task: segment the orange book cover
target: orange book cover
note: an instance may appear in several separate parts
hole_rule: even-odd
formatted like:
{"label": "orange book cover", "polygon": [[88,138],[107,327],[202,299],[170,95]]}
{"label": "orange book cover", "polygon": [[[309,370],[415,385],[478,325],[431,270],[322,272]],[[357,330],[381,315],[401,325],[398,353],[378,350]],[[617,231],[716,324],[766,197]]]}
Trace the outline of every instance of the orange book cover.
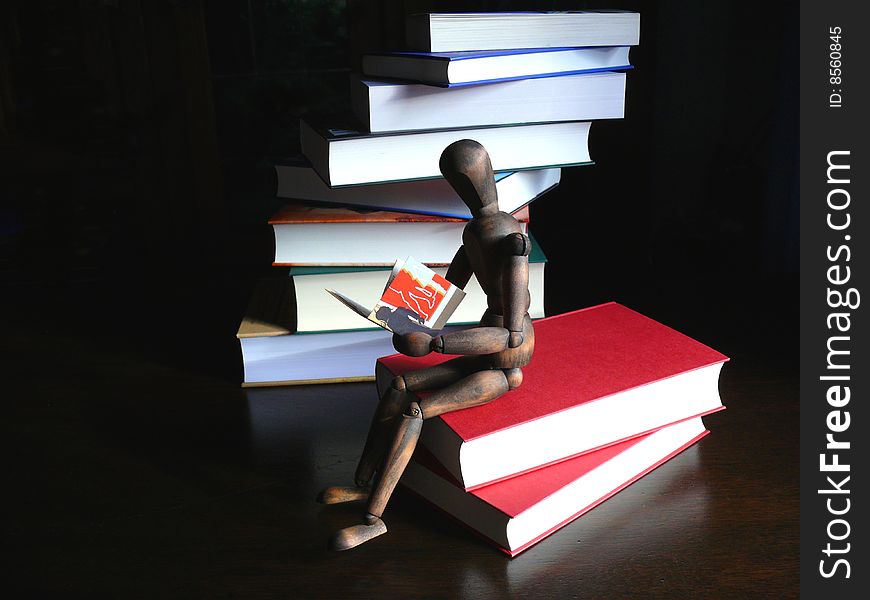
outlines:
{"label": "orange book cover", "polygon": [[[331,207],[298,203],[288,203],[270,218],[268,224],[275,225],[317,223],[364,223],[407,222],[433,223],[442,222],[451,222],[462,223],[468,220],[453,217],[388,211],[379,211],[340,207]],[[527,206],[517,210],[513,215],[518,221],[529,222],[529,211]]]}

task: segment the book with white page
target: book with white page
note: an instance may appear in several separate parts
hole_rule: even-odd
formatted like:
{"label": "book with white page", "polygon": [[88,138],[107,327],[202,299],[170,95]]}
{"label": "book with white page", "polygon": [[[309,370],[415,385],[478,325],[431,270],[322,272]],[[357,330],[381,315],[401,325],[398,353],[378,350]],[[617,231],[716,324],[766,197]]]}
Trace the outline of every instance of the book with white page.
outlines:
{"label": "book with white page", "polygon": [[708,434],[701,418],[694,418],[619,443],[468,492],[423,447],[419,447],[400,480],[404,486],[482,536],[511,557],[515,556],[565,526],[663,464]]}
{"label": "book with white page", "polygon": [[354,79],[351,88],[351,103],[354,114],[367,129],[374,133],[402,131],[449,129],[462,127],[618,119],[624,117],[626,74],[621,72],[564,75],[559,77],[523,79],[457,88],[442,88],[421,84],[408,84],[368,79]]}
{"label": "book with white page", "polygon": [[[467,219],[471,219],[471,212],[444,178],[391,182],[362,186],[331,188],[321,179],[309,164],[276,164],[277,197],[335,205]],[[535,200],[559,184],[561,176],[561,168],[495,173],[499,209],[505,212],[512,213]]]}
{"label": "book with white page", "polygon": [[474,139],[486,148],[494,171],[512,171],[570,166],[591,163],[588,142],[590,123],[581,121],[481,127],[372,134],[339,125],[341,121],[302,119],[300,136],[302,152],[325,182],[331,187],[368,184],[442,177],[438,162],[443,150],[452,143],[464,139]]}
{"label": "book with white page", "polygon": [[430,52],[441,52],[520,48],[531,48],[638,45],[640,35],[640,15],[636,12],[617,10],[589,10],[584,11],[427,13],[409,15],[406,19],[406,41],[409,49]]}
{"label": "book with white page", "polygon": [[[312,266],[393,266],[397,257],[410,250],[418,260],[428,265],[449,265],[462,242],[462,232],[469,222],[465,219],[384,211],[368,211],[342,207],[289,203],[269,219],[275,236],[275,265]],[[523,233],[528,233],[529,209],[524,207],[513,213]]]}
{"label": "book with white page", "polygon": [[383,329],[302,334],[295,332],[292,282],[288,277],[265,278],[257,282],[237,333],[241,351],[244,372],[242,386],[249,387],[357,381],[369,381],[374,378],[373,365],[377,358],[394,353],[391,334]]}
{"label": "book with white page", "polygon": [[368,77],[395,79],[444,87],[455,87],[537,77],[547,77],[612,70],[630,69],[629,46],[518,49],[457,52],[389,52],[363,55],[361,72]]}

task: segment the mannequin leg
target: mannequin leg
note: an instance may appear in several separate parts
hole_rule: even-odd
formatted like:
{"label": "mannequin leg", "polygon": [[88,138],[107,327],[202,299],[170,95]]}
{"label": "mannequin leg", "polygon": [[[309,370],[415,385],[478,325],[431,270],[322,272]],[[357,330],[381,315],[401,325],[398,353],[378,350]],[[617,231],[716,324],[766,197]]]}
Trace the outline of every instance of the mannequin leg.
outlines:
{"label": "mannequin leg", "polygon": [[400,421],[384,466],[369,499],[369,503],[363,524],[353,526],[337,531],[330,541],[330,547],[335,550],[345,550],[354,547],[386,532],[386,526],[381,519],[384,509],[413,453],[422,429],[423,420],[447,412],[486,403],[504,394],[510,387],[506,374],[501,369],[489,369],[471,374],[447,387],[432,393],[418,403],[412,402]]}

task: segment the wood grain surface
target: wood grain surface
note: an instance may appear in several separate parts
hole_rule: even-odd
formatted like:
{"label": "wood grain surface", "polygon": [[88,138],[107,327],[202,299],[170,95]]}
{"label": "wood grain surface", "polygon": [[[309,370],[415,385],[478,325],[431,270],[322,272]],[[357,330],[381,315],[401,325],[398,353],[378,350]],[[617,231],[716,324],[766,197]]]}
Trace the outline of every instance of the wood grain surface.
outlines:
{"label": "wood grain surface", "polygon": [[[238,360],[232,323],[214,328],[230,311],[228,304],[202,308],[202,324],[174,332],[158,327],[174,311],[203,306],[199,289],[174,298],[172,311],[155,301],[138,328],[118,328],[113,322],[78,324],[36,307],[21,308],[5,328],[4,438],[9,445],[4,539],[14,551],[3,586],[14,598],[53,593],[61,597],[191,598],[796,598],[798,587],[798,387],[793,373],[764,362],[778,353],[752,336],[729,338],[716,345],[732,357],[721,374],[721,390],[727,409],[705,419],[712,435],[513,560],[399,487],[383,514],[388,533],[347,553],[328,552],[326,545],[331,532],[360,521],[362,503],[326,507],[314,501],[320,488],[351,480],[378,396],[373,382],[241,390],[230,365]],[[683,314],[672,325],[709,322],[704,315]],[[81,312],[67,302],[64,317]]]}

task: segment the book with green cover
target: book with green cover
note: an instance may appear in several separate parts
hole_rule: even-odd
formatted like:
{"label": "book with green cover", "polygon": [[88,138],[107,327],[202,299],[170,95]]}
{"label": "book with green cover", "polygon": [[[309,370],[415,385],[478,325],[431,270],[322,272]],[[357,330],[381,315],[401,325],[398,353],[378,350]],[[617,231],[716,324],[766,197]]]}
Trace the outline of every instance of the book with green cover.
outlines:
{"label": "book with green cover", "polygon": [[[331,331],[363,330],[375,328],[374,323],[369,327],[363,319],[341,307],[330,295],[326,288],[336,289],[360,302],[364,306],[373,306],[391,271],[391,267],[353,267],[309,266],[291,268],[290,272],[296,295],[296,332],[301,333],[317,333]],[[533,318],[544,317],[544,269],[547,259],[535,238],[531,235],[532,251],[529,257],[529,287],[532,300],[529,313]],[[466,296],[447,323],[451,325],[469,324],[478,322],[486,308],[486,296],[474,276],[465,287]],[[434,267],[434,271],[442,276],[446,275],[447,267]]]}

